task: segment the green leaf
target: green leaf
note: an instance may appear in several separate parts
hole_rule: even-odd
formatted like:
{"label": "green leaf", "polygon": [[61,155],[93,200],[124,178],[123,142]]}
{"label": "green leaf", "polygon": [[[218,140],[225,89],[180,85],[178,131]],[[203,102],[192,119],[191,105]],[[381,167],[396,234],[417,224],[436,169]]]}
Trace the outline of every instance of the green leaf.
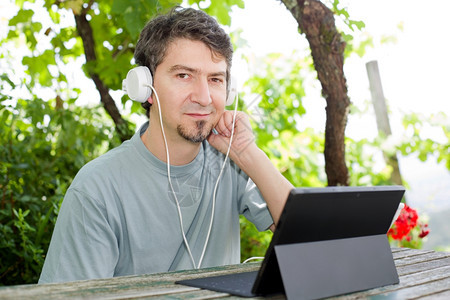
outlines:
{"label": "green leaf", "polygon": [[22,9],[18,11],[17,15],[11,18],[8,23],[9,26],[15,26],[21,23],[30,23],[33,15],[34,15],[34,12],[31,10],[26,10]]}
{"label": "green leaf", "polygon": [[52,84],[53,75],[50,72],[48,66],[51,65],[56,65],[55,54],[53,50],[48,49],[44,51],[41,55],[33,57],[23,57],[22,63],[28,67],[28,72],[33,78],[38,80],[39,84],[43,86],[51,86]]}

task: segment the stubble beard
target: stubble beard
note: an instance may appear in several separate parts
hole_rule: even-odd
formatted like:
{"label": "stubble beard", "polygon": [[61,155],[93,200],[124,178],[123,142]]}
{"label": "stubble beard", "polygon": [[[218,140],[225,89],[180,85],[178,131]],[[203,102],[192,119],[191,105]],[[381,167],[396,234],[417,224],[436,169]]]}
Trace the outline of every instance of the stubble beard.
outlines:
{"label": "stubble beard", "polygon": [[191,130],[190,130],[184,126],[180,125],[182,124],[177,125],[177,131],[179,135],[188,141],[196,144],[199,143],[203,142],[209,135],[212,129],[212,126],[207,123],[206,121],[202,120],[200,121],[196,121],[195,124],[195,128]]}

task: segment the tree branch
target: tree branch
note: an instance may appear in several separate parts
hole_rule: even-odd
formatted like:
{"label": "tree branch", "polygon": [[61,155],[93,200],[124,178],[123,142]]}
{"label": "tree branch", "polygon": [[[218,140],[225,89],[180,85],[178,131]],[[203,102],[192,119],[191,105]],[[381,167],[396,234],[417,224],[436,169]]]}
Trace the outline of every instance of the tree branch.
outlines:
{"label": "tree branch", "polygon": [[[109,93],[109,89],[100,78],[98,75],[91,71],[89,75],[94,82],[100,95],[101,101],[104,107],[113,120],[116,126],[116,129],[122,141],[129,139],[133,135],[128,125],[128,122],[124,119],[122,117],[112,97]],[[92,29],[86,17],[86,10],[83,10],[79,15],[74,13],[77,31],[82,40],[87,63],[96,61],[95,44]]]}

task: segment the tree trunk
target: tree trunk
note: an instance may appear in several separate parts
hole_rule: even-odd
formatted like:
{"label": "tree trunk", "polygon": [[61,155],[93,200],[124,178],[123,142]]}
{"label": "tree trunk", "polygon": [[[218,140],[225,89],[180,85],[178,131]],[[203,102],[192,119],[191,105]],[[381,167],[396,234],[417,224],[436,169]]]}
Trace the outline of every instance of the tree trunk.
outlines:
{"label": "tree trunk", "polygon": [[[383,91],[380,74],[377,61],[371,61],[366,64],[366,68],[370,85],[371,96],[376,118],[377,126],[379,134],[380,135],[386,138],[392,135],[386,102]],[[398,185],[403,185],[402,177],[400,172],[398,159],[396,153],[388,153],[383,150],[384,161],[393,169],[390,176],[390,181]]]}
{"label": "tree trunk", "polygon": [[[109,89],[100,78],[98,75],[91,71],[89,75],[94,82],[96,87],[99,92],[102,104],[115,123],[116,129],[121,140],[124,141],[130,139],[133,133],[130,129],[127,121],[123,119],[112,97],[109,93]],[[74,13],[77,31],[83,42],[84,52],[85,50],[86,63],[96,61],[95,44],[91,27],[87,19],[85,10],[83,10],[78,14]]]}
{"label": "tree trunk", "polygon": [[346,79],[343,72],[343,67],[345,44],[337,30],[335,24],[333,12],[318,0],[282,0],[297,21],[301,32],[305,34],[310,46],[315,68],[322,87],[322,94],[327,101],[326,114],[325,143],[324,156],[325,154],[325,169],[328,180],[328,185],[332,186],[339,185],[349,185],[349,179],[348,171],[345,160],[345,130],[350,103],[347,93]]}

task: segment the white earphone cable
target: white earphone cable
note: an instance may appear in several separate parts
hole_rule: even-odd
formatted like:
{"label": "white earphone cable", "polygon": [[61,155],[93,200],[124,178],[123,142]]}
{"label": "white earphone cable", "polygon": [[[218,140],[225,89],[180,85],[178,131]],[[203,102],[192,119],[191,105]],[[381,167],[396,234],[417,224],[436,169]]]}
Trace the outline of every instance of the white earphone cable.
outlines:
{"label": "white earphone cable", "polygon": [[158,105],[158,109],[161,129],[165,145],[166,152],[167,168],[169,186],[170,186],[171,190],[176,201],[176,203],[178,214],[180,221],[180,226],[183,238],[185,244],[192,263],[195,269],[195,262],[190,248],[184,231],[181,210],[178,199],[177,198],[173,186],[171,179],[170,166],[170,158],[168,146],[167,141],[164,130],[164,128],[162,120],[161,107],[158,95],[155,89],[150,85],[146,85],[152,89],[156,97],[155,97],[157,101]]}
{"label": "white earphone cable", "polygon": [[266,257],[251,257],[247,259],[242,262],[244,264],[249,262],[253,260],[262,260]]}
{"label": "white earphone cable", "polygon": [[[216,193],[218,185],[219,182],[224,170],[231,148],[231,146],[234,134],[236,117],[238,104],[238,101],[235,101],[235,105],[234,109],[232,125],[231,134],[229,143],[225,158],[224,160],[219,174],[214,188],[213,195],[212,213],[211,217],[210,222],[207,238],[199,261],[198,268],[200,268],[206,249],[209,240],[210,234],[212,227],[214,216],[216,197]],[[238,94],[236,93],[235,99],[238,99]]]}
{"label": "white earphone cable", "polygon": [[167,140],[165,135],[164,128],[162,120],[161,107],[158,95],[156,91],[152,85],[145,85],[151,88],[155,95],[156,100],[158,104],[159,119],[164,142],[165,144],[167,165],[168,181],[172,192],[176,202],[178,214],[180,222],[180,226],[184,242],[192,263],[193,267],[196,269],[200,268],[202,262],[204,257],[209,239],[211,233],[214,215],[215,206],[216,198],[216,193],[218,185],[228,158],[231,147],[234,131],[234,127],[237,113],[238,101],[236,101],[235,105],[233,118],[231,135],[230,140],[225,158],[220,172],[215,185],[213,195],[213,200],[211,218],[207,235],[206,239],[198,265],[196,265],[188,242],[186,236],[183,226],[183,221],[182,217],[181,208],[175,192],[173,186],[171,179],[170,166],[170,158]]}

